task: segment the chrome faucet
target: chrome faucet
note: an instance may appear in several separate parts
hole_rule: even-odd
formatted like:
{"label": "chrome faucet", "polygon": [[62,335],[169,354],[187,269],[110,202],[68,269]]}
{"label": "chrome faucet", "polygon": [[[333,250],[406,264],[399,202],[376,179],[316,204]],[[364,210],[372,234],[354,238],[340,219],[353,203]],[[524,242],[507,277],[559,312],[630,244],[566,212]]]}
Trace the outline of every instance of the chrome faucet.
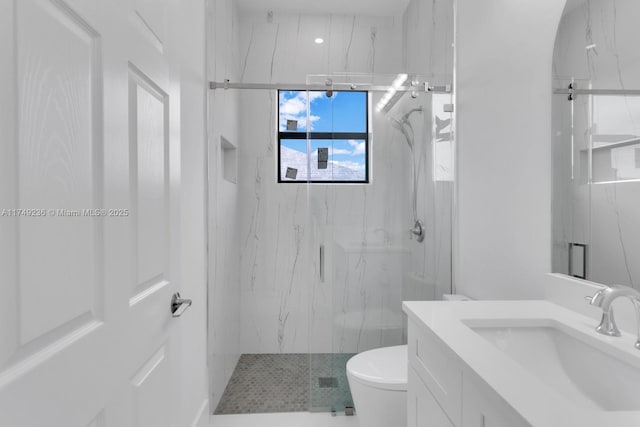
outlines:
{"label": "chrome faucet", "polygon": [[619,297],[626,297],[630,299],[634,305],[636,312],[636,317],[638,324],[638,337],[634,347],[640,350],[640,292],[630,287],[621,285],[615,285],[601,289],[592,296],[586,298],[590,304],[601,308],[603,312],[600,324],[596,327],[596,331],[602,334],[610,336],[620,336],[621,334],[615,323],[613,309],[611,306],[612,302]]}

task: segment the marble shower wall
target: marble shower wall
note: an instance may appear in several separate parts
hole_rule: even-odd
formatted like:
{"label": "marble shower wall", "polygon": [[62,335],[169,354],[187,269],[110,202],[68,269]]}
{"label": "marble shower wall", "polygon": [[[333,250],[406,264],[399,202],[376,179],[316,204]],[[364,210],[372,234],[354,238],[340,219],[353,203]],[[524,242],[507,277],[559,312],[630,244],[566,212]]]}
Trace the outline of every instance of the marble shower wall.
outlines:
{"label": "marble shower wall", "polygon": [[[442,104],[453,102],[450,95],[434,95],[421,100],[423,114],[411,116],[416,132],[412,158],[416,160],[417,176],[417,215],[426,225],[426,238],[422,244],[412,240],[404,241],[410,257],[405,279],[404,300],[423,300],[440,299],[444,293],[451,293],[451,261],[453,188],[453,179],[455,172],[453,168],[453,126],[451,114],[444,113]],[[444,85],[453,83],[453,30],[454,12],[452,0],[412,0],[408,6],[404,16],[403,52],[405,69],[420,75],[433,84]],[[398,106],[406,111],[413,106]]]}
{"label": "marble shower wall", "polygon": [[[451,181],[434,182],[432,148],[432,105],[431,96],[405,97],[387,114],[371,113],[371,181],[369,185],[276,184],[276,127],[277,101],[275,91],[239,91],[240,119],[239,193],[241,317],[241,349],[243,353],[264,353],[358,351],[402,341],[401,306],[402,299],[430,299],[450,289]],[[426,74],[434,83],[451,83],[453,24],[452,1],[414,0],[404,17],[381,17],[253,12],[240,14],[239,82],[306,83],[308,75],[362,73],[389,76],[384,84],[389,84],[398,72]],[[417,213],[427,226],[427,238],[422,244],[408,238],[413,223],[412,198],[414,166],[417,172]],[[413,150],[399,131],[390,125],[389,116],[398,117],[421,105],[424,112],[413,114],[410,120],[415,133]],[[325,245],[325,280],[319,280],[319,246]],[[317,36],[325,39],[323,46],[312,43]],[[374,106],[382,94],[372,94],[371,102]],[[336,81],[348,81],[348,77],[334,77]]]}
{"label": "marble shower wall", "polygon": [[[242,91],[240,95],[241,139],[239,166],[241,242],[241,261],[242,319],[241,348],[244,353],[331,352],[334,304],[332,255],[335,235],[344,241],[366,242],[376,240],[382,243],[400,239],[403,230],[407,228],[403,214],[406,210],[407,159],[398,132],[393,131],[385,116],[374,116],[372,126],[373,137],[372,146],[371,185],[336,185],[276,184],[276,128],[277,100],[274,91]],[[245,13],[241,19],[241,82],[305,83],[309,74],[356,73],[396,74],[402,70],[402,25],[399,19],[374,17],[275,13],[270,17],[266,13]],[[327,280],[319,281],[318,254],[319,244],[325,244]],[[322,46],[312,42],[318,35],[326,40]],[[378,94],[371,101],[377,102]]]}
{"label": "marble shower wall", "polygon": [[[211,408],[216,407],[240,355],[240,317],[241,309],[239,280],[240,265],[238,184],[233,183],[232,175],[234,158],[232,146],[236,147],[235,153],[236,157],[240,143],[239,126],[238,94],[232,91],[219,91],[209,91],[209,136],[208,145],[209,159],[208,210],[209,244],[208,311],[208,355]],[[208,54],[208,76],[210,80],[237,79],[239,59],[237,55],[239,43],[238,13],[233,0],[209,0],[207,4],[208,22],[207,36]],[[226,150],[222,148],[221,138],[224,138]],[[225,180],[225,162],[228,169]]]}
{"label": "marble shower wall", "polygon": [[[564,96],[554,96],[554,151],[554,271],[566,273],[568,262],[566,244],[571,241],[589,244],[589,280],[608,284],[617,283],[640,287],[640,266],[636,261],[640,255],[640,183],[634,182],[587,184],[587,156],[589,129],[593,124],[593,134],[640,135],[640,97],[620,98],[616,104],[610,96],[606,108],[598,107],[603,97],[597,97],[593,105],[588,96],[579,96],[574,103],[574,153],[570,149],[571,121],[570,105]],[[554,75],[557,85],[565,86],[572,77],[576,79],[579,87],[592,87],[596,89],[640,89],[640,55],[637,49],[640,3],[632,0],[592,0],[571,2],[559,27],[554,56]],[[595,176],[611,173],[625,161],[632,166],[626,173],[640,177],[640,145],[604,151],[604,162],[596,162]],[[573,180],[571,180],[571,156],[574,160]]]}

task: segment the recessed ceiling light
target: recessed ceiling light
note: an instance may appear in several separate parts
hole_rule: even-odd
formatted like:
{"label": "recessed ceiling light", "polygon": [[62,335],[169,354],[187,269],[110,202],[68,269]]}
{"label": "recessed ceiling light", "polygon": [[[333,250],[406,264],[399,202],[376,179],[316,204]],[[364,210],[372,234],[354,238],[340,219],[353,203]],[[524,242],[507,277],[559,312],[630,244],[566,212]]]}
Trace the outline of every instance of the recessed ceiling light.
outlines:
{"label": "recessed ceiling light", "polygon": [[319,38],[319,37],[317,38],[313,41],[317,44],[322,44],[324,42],[323,38]]}

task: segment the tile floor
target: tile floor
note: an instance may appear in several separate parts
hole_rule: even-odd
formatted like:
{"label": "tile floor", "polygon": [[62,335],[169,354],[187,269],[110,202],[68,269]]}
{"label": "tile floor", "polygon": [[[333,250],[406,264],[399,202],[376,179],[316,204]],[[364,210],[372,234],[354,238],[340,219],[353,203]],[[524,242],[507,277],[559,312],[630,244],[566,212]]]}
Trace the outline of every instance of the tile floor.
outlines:
{"label": "tile floor", "polygon": [[353,406],[346,375],[346,363],[353,354],[242,354],[214,413],[216,415],[305,412],[310,411],[328,413],[333,409],[341,413],[348,406]]}
{"label": "tile floor", "polygon": [[305,354],[242,354],[239,360],[215,411],[215,415],[226,414],[271,413],[278,412],[298,412],[309,411],[309,356]]}

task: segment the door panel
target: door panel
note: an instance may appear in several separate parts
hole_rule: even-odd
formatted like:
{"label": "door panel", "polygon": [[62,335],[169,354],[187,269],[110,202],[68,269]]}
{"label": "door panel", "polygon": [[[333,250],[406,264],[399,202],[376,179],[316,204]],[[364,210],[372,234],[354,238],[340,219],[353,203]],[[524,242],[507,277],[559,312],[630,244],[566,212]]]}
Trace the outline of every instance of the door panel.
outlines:
{"label": "door panel", "polygon": [[[99,67],[100,50],[96,31],[74,12],[57,2],[39,2],[29,0],[18,2],[17,35],[21,45],[17,52],[18,117],[18,157],[17,192],[20,205],[43,209],[50,207],[47,216],[18,217],[18,266],[20,347],[38,340],[40,345],[30,345],[31,352],[102,316],[102,278],[98,275],[102,261],[102,231],[99,219],[87,218],[78,219],[82,209],[95,206],[95,202],[102,199],[102,179],[99,158],[93,154],[101,151],[101,136],[93,131],[100,128],[98,113],[101,105]],[[59,44],[66,46],[65,50],[55,49]]]}
{"label": "door panel", "polygon": [[155,426],[160,427],[169,427],[171,422],[167,408],[162,408],[161,405],[170,405],[172,402],[165,400],[164,402],[158,400],[158,390],[168,390],[171,386],[171,380],[169,363],[167,360],[166,347],[163,346],[151,357],[131,379],[132,397],[133,405],[135,413],[133,425],[137,427]]}
{"label": "door panel", "polygon": [[175,104],[180,97],[176,58],[169,48],[167,0],[133,2],[126,0],[15,0],[0,2],[0,47],[4,57],[0,62],[0,70],[5,77],[0,83],[0,127],[6,140],[0,146],[0,288],[8,302],[0,312],[0,423],[4,427],[76,426],[83,427],[176,426],[177,354],[175,343],[179,338],[168,305],[176,289],[180,250],[178,195],[180,188],[180,111]]}
{"label": "door panel", "polygon": [[168,234],[169,200],[168,173],[169,126],[167,119],[169,111],[167,95],[161,88],[130,64],[129,103],[131,184],[132,200],[132,213],[134,218],[136,231],[136,273],[134,295],[135,302],[168,284],[168,252],[167,248]]}

